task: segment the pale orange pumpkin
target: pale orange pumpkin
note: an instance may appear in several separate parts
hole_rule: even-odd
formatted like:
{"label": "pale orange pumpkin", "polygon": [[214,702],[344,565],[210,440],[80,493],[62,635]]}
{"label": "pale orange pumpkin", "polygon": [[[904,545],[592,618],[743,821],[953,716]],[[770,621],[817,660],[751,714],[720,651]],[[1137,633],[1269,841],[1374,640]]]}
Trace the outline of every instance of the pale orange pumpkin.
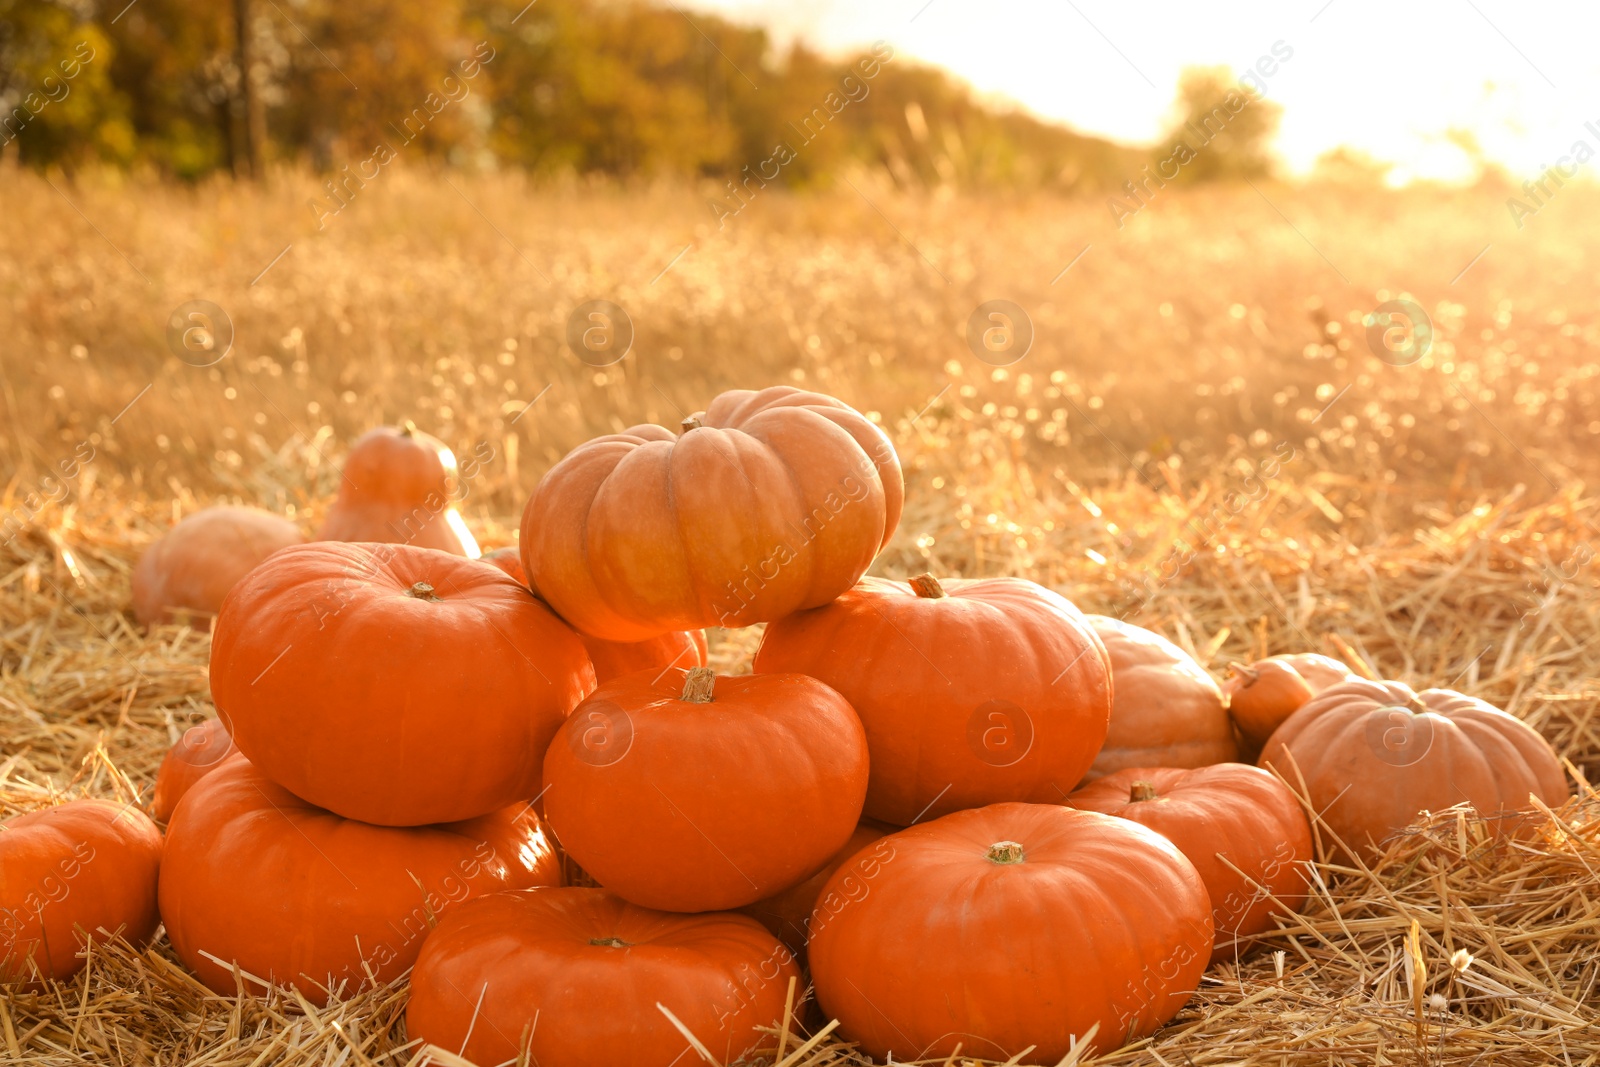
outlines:
{"label": "pale orange pumpkin", "polygon": [[228,592],[246,574],[273,552],[307,540],[298,527],[287,519],[258,508],[219,505],[190,514],[149,545],[138,560],[131,578],[132,605],[137,620],[147,626],[176,621],[197,621],[215,616]]}
{"label": "pale orange pumpkin", "polygon": [[397,543],[439,550],[476,559],[482,553],[454,504],[460,474],[455,456],[445,444],[407,422],[399,427],[382,427],[369,431],[353,444],[340,479],[338,497],[327,513],[317,539],[328,541]]}

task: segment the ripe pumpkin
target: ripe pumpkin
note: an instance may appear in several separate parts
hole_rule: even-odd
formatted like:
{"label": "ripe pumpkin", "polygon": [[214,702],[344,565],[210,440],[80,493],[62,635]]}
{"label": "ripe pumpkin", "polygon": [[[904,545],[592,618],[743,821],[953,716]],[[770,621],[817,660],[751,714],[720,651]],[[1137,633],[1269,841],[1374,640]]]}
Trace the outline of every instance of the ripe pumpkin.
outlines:
{"label": "ripe pumpkin", "polygon": [[642,425],[589,441],[547,471],[525,509],[520,538],[524,566],[533,585],[561,616],[585,633],[612,641],[638,641],[672,630],[690,630],[712,625],[742,627],[829,602],[857,581],[896,528],[904,501],[900,463],[885,433],[837,398],[786,387],[724,392],[703,412],[685,419],[680,436],[658,426]]}
{"label": "ripe pumpkin", "polygon": [[638,672],[607,683],[577,708],[550,745],[544,762],[545,814],[566,852],[601,884],[633,903],[669,911],[694,912],[740,907],[787,888],[811,874],[843,846],[857,826],[868,775],[868,751],[860,724],[845,698],[814,679],[800,675],[720,677],[705,668]]}
{"label": "ripe pumpkin", "polygon": [[1089,773],[1090,780],[1128,767],[1196,767],[1237,760],[1239,753],[1221,688],[1197,662],[1175,644],[1152,631],[1110,617],[1093,615],[1087,617],[1105,646],[1111,662],[1115,696],[1106,742]]}
{"label": "ripe pumpkin", "polygon": [[143,551],[131,576],[132,606],[137,620],[146,627],[174,621],[192,621],[217,614],[228,591],[267,556],[284,547],[304,543],[306,537],[293,522],[258,508],[226,506],[209,507],[185,517]]}
{"label": "ripe pumpkin", "polygon": [[1229,699],[1229,712],[1238,730],[1245,754],[1254,759],[1277,727],[1316,694],[1331,686],[1355,677],[1346,665],[1329,657],[1312,653],[1277,654],[1252,664],[1229,663],[1230,675],[1223,688]]}
{"label": "ripe pumpkin", "polygon": [[[672,631],[638,642],[611,642],[578,633],[595,669],[597,685],[628,673],[653,668],[680,667],[686,669],[707,664],[708,646],[703,630]],[[503,547],[486,554],[483,559],[504,571],[525,586],[529,585],[518,548]]]}
{"label": "ripe pumpkin", "polygon": [[1210,957],[1213,938],[1208,894],[1197,870],[1166,838],[1131,821],[1055,805],[1007,803],[960,812],[895,833],[879,843],[894,850],[854,889],[845,883],[854,873],[841,868],[825,887],[814,918],[808,954],[820,1008],[873,1058],[907,1062],[952,1056],[958,1043],[967,1056],[1006,1061],[1033,1046],[1030,1063],[1056,1063],[1098,1023],[1087,1056],[1146,1035],[1174,1016],[1193,992]]}
{"label": "ripe pumpkin", "polygon": [[422,432],[408,421],[399,427],[378,427],[358,438],[346,459],[336,502],[329,508],[317,540],[408,544],[476,559],[481,554],[476,542],[453,503],[460,476],[455,455],[442,441]]}
{"label": "ripe pumpkin", "polygon": [[0,983],[39,989],[42,979],[66,980],[85,965],[79,954],[86,938],[104,941],[106,933],[119,934],[136,947],[151,938],[159,922],[156,888],[163,847],[160,832],[151,820],[134,807],[101,799],[79,799],[15,816],[0,826]]}
{"label": "ripe pumpkin", "polygon": [[1227,763],[1193,769],[1171,768],[1128,768],[1100,778],[1069,796],[1069,806],[1135,821],[1165,836],[1194,864],[1206,886],[1211,901],[1216,943],[1218,947],[1274,929],[1273,913],[1297,910],[1307,895],[1307,866],[1314,854],[1310,826],[1296,796],[1272,774],[1245,764]]}
{"label": "ripe pumpkin", "polygon": [[235,743],[266,775],[307,800],[348,818],[384,825],[421,825],[469,818],[539,794],[542,753],[567,714],[594,687],[592,667],[575,633],[526,590],[493,566],[414,546],[323,542],[287,549],[268,560],[235,588],[219,615],[212,647],[211,680],[215,702],[230,724]]}
{"label": "ripe pumpkin", "polygon": [[869,817],[900,826],[953,811],[1006,800],[1060,801],[1075,787],[1098,753],[1112,712],[1111,674],[1104,649],[1083,616],[1068,600],[1031,582],[1014,578],[941,581],[925,574],[905,583],[867,577],[832,603],[769,623],[753,663],[756,673],[799,672],[818,678],[843,694],[860,715],[871,753],[871,781],[864,810]]}
{"label": "ripe pumpkin", "polygon": [[1519,829],[1531,794],[1552,807],[1566,800],[1567,787],[1557,756],[1547,741],[1525,723],[1479,699],[1441,688],[1416,692],[1402,683],[1354,679],[1329,687],[1300,708],[1271,736],[1259,760],[1260,766],[1275,770],[1293,787],[1303,786],[1310,803],[1346,849],[1370,858],[1388,838],[1411,823],[1418,814],[1468,802],[1502,834]]}
{"label": "ripe pumpkin", "polygon": [[218,718],[212,718],[189,728],[168,751],[161,764],[150,804],[150,816],[163,823],[169,821],[183,795],[198,781],[217,767],[223,760],[237,751],[223,721]]}
{"label": "ripe pumpkin", "polygon": [[[473,897],[505,889],[560,884],[559,859],[530,804],[524,802],[463,822],[423,827],[381,827],[345,819],[305,802],[269,779],[238,753],[192,788],[170,822],[160,881],[160,909],[172,946],[179,957],[210,989],[229,996],[238,990],[233,964],[248,975],[296,988],[317,1004],[342,983],[347,993],[366,983],[368,970],[378,982],[389,981],[412,965],[435,919]],[[260,995],[262,987],[245,977],[244,990]]]}
{"label": "ripe pumpkin", "polygon": [[789,951],[752,919],[733,914],[681,915],[648,910],[595,887],[495,893],[471,902],[447,915],[428,939],[413,973],[406,1017],[407,1034],[481,1064],[524,1062],[550,1067],[656,1067],[697,1062],[700,1058],[666,1013],[682,1023],[720,1063],[732,1063],[767,1040],[757,1029],[782,1020],[789,983],[800,975]]}
{"label": "ripe pumpkin", "polygon": [[823,867],[806,879],[783,891],[739,909],[743,913],[757,920],[784,943],[799,958],[803,958],[810,928],[810,921],[823,887],[834,872],[846,864],[857,860],[858,855],[870,851],[869,846],[893,831],[892,827],[866,819],[858,826],[844,846],[835,853]]}

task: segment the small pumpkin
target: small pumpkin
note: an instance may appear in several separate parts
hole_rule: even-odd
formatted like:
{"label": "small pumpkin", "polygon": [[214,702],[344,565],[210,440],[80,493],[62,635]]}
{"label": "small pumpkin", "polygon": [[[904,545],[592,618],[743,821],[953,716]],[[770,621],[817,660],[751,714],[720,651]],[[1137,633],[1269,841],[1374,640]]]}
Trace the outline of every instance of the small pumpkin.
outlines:
{"label": "small pumpkin", "polygon": [[824,1016],[839,1019],[842,1033],[876,1060],[911,1062],[962,1054],[1003,1062],[1028,1053],[1034,1063],[1056,1063],[1078,1046],[1087,1057],[1142,1037],[1176,1015],[1195,989],[1210,958],[1213,936],[1209,897],[1197,869],[1166,838],[1134,822],[1056,805],[1007,803],[963,811],[889,835],[875,847],[892,849],[891,856],[859,873],[847,867],[835,872],[819,898],[808,949],[812,977]]}
{"label": "small pumpkin", "polygon": [[1346,665],[1330,657],[1312,653],[1277,654],[1251,664],[1229,663],[1230,675],[1223,687],[1229,701],[1229,712],[1238,730],[1244,752],[1253,759],[1259,754],[1274,730],[1300,707],[1321,691],[1355,676]]}
{"label": "small pumpkin", "polygon": [[830,602],[860,577],[896,529],[904,500],[900,464],[888,437],[868,419],[836,398],[786,387],[736,391],[719,394],[706,411],[684,419],[679,436],[653,424],[636,426],[580,445],[546,473],[526,507],[519,538],[525,568],[533,585],[560,615],[584,633],[612,641],[638,641],[672,630],[745,626]]}
{"label": "small pumpkin", "polygon": [[284,547],[303,543],[307,538],[293,522],[258,508],[222,505],[203,509],[185,517],[143,551],[131,575],[132,608],[138,621],[146,627],[174,621],[197,621],[215,616],[229,590],[264,558]]}
{"label": "small pumpkin", "polygon": [[1566,800],[1567,788],[1558,758],[1548,742],[1524,722],[1479,699],[1441,688],[1416,692],[1403,683],[1354,679],[1329,687],[1297,710],[1273,733],[1258,764],[1275,771],[1293,787],[1303,788],[1311,806],[1348,851],[1370,858],[1379,852],[1385,841],[1422,814],[1468,802],[1502,834],[1523,826],[1531,795],[1553,807]]}
{"label": "small pumpkin", "polygon": [[283,550],[254,571],[231,592],[217,621],[211,656],[211,684],[218,711],[227,717],[236,746],[267,775],[298,795],[345,817],[388,826],[421,825],[469,818],[539,794],[542,754],[569,711],[594,688],[593,669],[575,633],[524,588],[493,566],[416,546],[322,542]]}
{"label": "small pumpkin", "polygon": [[864,811],[869,817],[899,826],[953,811],[1006,800],[1060,801],[1075,787],[1099,751],[1111,713],[1111,677],[1103,646],[1078,610],[1063,597],[1031,582],[1014,578],[942,581],[925,574],[905,583],[869,577],[831,603],[768,624],[753,663],[756,673],[795,672],[816,677],[844,695],[860,716],[871,753],[871,779]]}
{"label": "small pumpkin", "polygon": [[66,980],[85,966],[79,955],[86,940],[104,940],[107,933],[118,934],[137,947],[150,939],[159,923],[156,890],[162,851],[161,833],[148,817],[133,806],[100,799],[80,799],[18,815],[0,825],[0,983],[39,989],[43,980]]}
{"label": "small pumpkin", "polygon": [[[622,675],[652,668],[680,667],[685,669],[708,664],[708,644],[703,630],[669,632],[637,642],[612,642],[577,632],[595,668],[597,684],[602,684]],[[486,554],[483,559],[501,569],[525,586],[529,585],[518,548],[503,546]]]}
{"label": "small pumpkin", "polygon": [[1110,658],[1115,696],[1106,741],[1089,773],[1090,780],[1128,767],[1196,767],[1237,760],[1239,753],[1222,691],[1212,677],[1182,649],[1156,632],[1106,616],[1087,616]]}
{"label": "small pumpkin", "polygon": [[330,507],[318,535],[318,540],[407,544],[473,558],[480,556],[479,547],[454,504],[461,474],[454,454],[443,442],[423,432],[408,421],[397,427],[380,427],[367,432],[353,444],[342,471],[337,499]]}
{"label": "small pumpkin", "polygon": [[834,872],[848,863],[853,863],[861,853],[870,851],[869,846],[895,829],[868,819],[862,822],[851,835],[848,841],[817,871],[806,879],[783,891],[739,909],[743,913],[757,920],[784,943],[799,958],[803,958],[806,943],[809,937],[810,921],[822,889]]}
{"label": "small pumpkin", "polygon": [[1307,866],[1314,856],[1310,826],[1296,796],[1270,772],[1236,762],[1196,768],[1128,768],[1100,778],[1070,795],[1068,805],[1135,821],[1165,836],[1194,864],[1209,892],[1217,947],[1274,929],[1273,914],[1297,910],[1308,894]]}
{"label": "small pumpkin", "polygon": [[548,1067],[662,1067],[701,1059],[674,1021],[694,1036],[717,1063],[733,1063],[770,1040],[757,1029],[781,1022],[791,980],[796,982],[796,1000],[804,987],[790,952],[751,918],[732,914],[681,915],[648,910],[595,887],[497,893],[474,900],[447,914],[427,941],[413,971],[405,1022],[408,1035],[480,1064],[526,1062]]}
{"label": "small pumpkin", "polygon": [[183,795],[197,782],[237,750],[223,720],[212,718],[189,728],[168,751],[159,769],[150,805],[150,815],[161,823],[169,821]]}
{"label": "small pumpkin", "polygon": [[369,974],[381,984],[412,966],[435,920],[473,897],[501,890],[560,884],[559,859],[530,804],[523,802],[471,820],[428,827],[383,827],[347,820],[306,802],[270,780],[238,753],[190,789],[170,822],[160,880],[160,909],[174,952],[208,987],[224,995],[265,990],[243,974],[294,988],[319,1005],[341,985],[347,993],[366,984]]}
{"label": "small pumpkin", "polygon": [[602,885],[635,904],[670,911],[693,912],[740,907],[787,888],[811,874],[843,846],[857,826],[867,782],[868,752],[860,724],[846,699],[816,680],[798,674],[720,677],[704,667],[628,674],[601,687],[577,708],[550,745],[544,763],[544,805],[550,824],[567,854]]}

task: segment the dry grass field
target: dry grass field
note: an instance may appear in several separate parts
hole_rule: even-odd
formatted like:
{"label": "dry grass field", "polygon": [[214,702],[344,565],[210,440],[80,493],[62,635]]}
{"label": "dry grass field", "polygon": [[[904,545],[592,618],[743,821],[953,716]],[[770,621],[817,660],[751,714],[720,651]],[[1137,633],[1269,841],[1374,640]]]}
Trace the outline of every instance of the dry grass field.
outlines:
{"label": "dry grass field", "polygon": [[[1388,677],[1479,694],[1534,723],[1568,760],[1578,797],[1552,818],[1537,848],[1491,848],[1467,815],[1447,812],[1393,847],[1381,875],[1323,865],[1315,906],[1249,957],[1214,963],[1199,999],[1151,1043],[1113,1055],[1114,1063],[1592,1063],[1600,1061],[1600,808],[1584,782],[1600,771],[1600,609],[1594,553],[1600,430],[1597,192],[1574,186],[1517,232],[1495,191],[1262,185],[1163,191],[1119,231],[1102,200],[897,194],[865,173],[836,193],[800,198],[765,192],[721,228],[694,188],[531,187],[515,176],[475,177],[392,169],[319,225],[306,200],[323,192],[311,177],[287,171],[259,189],[218,182],[183,188],[120,176],[0,174],[0,522],[0,808],[35,807],[54,791],[146,796],[165,746],[209,708],[206,634],[175,627],[141,633],[126,610],[133,559],[173,518],[222,500],[261,504],[314,529],[329,501],[345,449],[366,428],[407,418],[481,461],[462,508],[484,546],[512,543],[522,506],[544,468],[587,437],[645,420],[673,424],[722,389],[790,382],[837,395],[880,420],[906,463],[908,511],[874,573],[1019,574],[1059,589],[1082,607],[1162,630],[1220,676],[1229,660],[1298,649],[1325,651]],[[219,1000],[185,977],[161,941],[142,954],[117,948],[60,991],[0,999],[0,1057],[42,1063],[395,1063],[404,987],[365,992],[325,1010],[286,999]],[[602,368],[578,360],[565,340],[573,308],[597,298],[625,307],[636,332],[627,358]],[[1376,357],[1363,321],[1380,302],[1405,296],[1432,316],[1432,351],[1406,367]],[[1003,369],[976,357],[965,337],[975,307],[995,298],[1026,308],[1036,332],[1028,354]],[[211,300],[232,319],[232,350],[209,368],[179,358],[166,340],[170,312],[189,300]],[[852,1062],[845,1045],[774,1034],[786,1066]],[[718,667],[746,665],[755,633],[712,633]]]}

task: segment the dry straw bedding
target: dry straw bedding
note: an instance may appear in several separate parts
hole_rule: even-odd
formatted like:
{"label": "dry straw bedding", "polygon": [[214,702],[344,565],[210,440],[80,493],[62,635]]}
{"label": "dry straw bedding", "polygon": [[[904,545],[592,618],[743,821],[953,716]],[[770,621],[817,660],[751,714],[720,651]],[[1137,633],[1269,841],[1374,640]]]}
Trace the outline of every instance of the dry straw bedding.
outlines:
{"label": "dry straw bedding", "polygon": [[[1132,481],[1097,491],[1095,512],[1071,502],[1022,501],[1020,510],[1050,508],[1059,544],[1092,545],[1106,533],[1097,511],[1139,516],[1131,547],[1108,562],[1057,558],[1050,580],[1089,609],[1121,614],[1170,634],[1216,671],[1228,660],[1295,648],[1327,650],[1412,682],[1452,685],[1504,705],[1539,728],[1568,762],[1578,794],[1529,841],[1496,846],[1470,812],[1438,812],[1395,841],[1371,870],[1320,865],[1313,903],[1287,927],[1213,964],[1191,1006],[1154,1039],[1101,1058],[1103,1063],[1218,1064],[1374,1063],[1527,1064],[1600,1062],[1600,799],[1584,782],[1600,768],[1594,579],[1563,564],[1584,546],[1597,505],[1575,492],[1531,507],[1512,497],[1401,535],[1364,531],[1362,544],[1304,530],[1330,494],[1311,485],[1277,485],[1270,510],[1279,536],[1262,539],[1258,522],[1222,530],[1176,579],[1131,595],[1129,580],[1162,564],[1202,502]],[[0,814],[28,810],[61,795],[148,796],[162,751],[185,726],[208,715],[207,635],[174,626],[143,635],[124,613],[128,574],[138,549],[168,518],[124,506],[94,516],[68,511],[0,546]],[[0,1004],[0,1060],[42,1064],[360,1064],[406,1062],[416,1054],[403,1035],[404,985],[360,991],[319,1010],[285,993],[218,998],[186,974],[160,939],[141,953],[116,944],[97,951],[78,979],[40,994],[8,992]],[[766,1054],[791,1067],[865,1063],[802,1002],[774,1031]],[[922,520],[914,512],[881,566],[890,574],[930,564],[970,570],[975,561],[918,554],[906,539]],[[713,664],[731,671],[747,665],[755,634],[714,634]],[[486,523],[491,544],[506,528]]]}

